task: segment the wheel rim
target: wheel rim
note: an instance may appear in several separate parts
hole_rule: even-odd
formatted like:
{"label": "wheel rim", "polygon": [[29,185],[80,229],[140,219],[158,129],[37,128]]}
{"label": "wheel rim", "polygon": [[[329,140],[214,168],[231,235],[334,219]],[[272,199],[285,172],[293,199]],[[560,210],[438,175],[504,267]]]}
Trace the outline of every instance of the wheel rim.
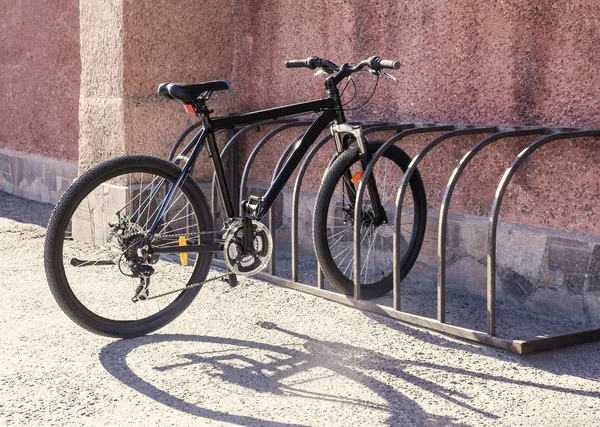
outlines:
{"label": "wheel rim", "polygon": [[[140,278],[127,277],[133,273],[128,262],[133,261],[150,266],[155,270],[150,277],[149,296],[154,297],[193,284],[203,258],[195,253],[187,253],[187,260],[177,254],[161,254],[150,262],[140,261],[136,247],[156,218],[161,202],[172,187],[174,179],[166,173],[141,167],[108,174],[105,179],[95,180],[72,206],[60,230],[60,246],[58,255],[61,272],[68,285],[70,295],[85,314],[105,323],[115,323],[148,322],[173,309],[186,292],[177,292],[157,298],[135,302],[131,301],[141,283]],[[182,244],[195,244],[207,240],[201,234],[206,228],[184,183],[174,193],[165,213],[165,220],[155,231],[154,247],[178,246]],[[112,226],[123,222],[122,218],[130,218],[125,228]],[[185,241],[179,241],[178,235],[185,235]]]}
{"label": "wheel rim", "polygon": [[[360,272],[361,276],[360,281],[364,287],[374,286],[391,278],[393,266],[393,245],[395,213],[395,200],[403,174],[402,168],[396,162],[385,156],[378,161],[373,170],[381,202],[387,217],[387,223],[378,225],[373,221],[374,214],[369,192],[365,192],[362,204],[362,215],[360,233],[361,249]],[[346,177],[342,173],[339,177],[328,206],[326,230],[327,248],[338,272],[350,282],[354,281],[354,249],[353,245],[354,221],[354,208],[349,198],[349,186],[343,184]],[[407,192],[402,211],[402,263],[404,263],[414,241],[416,232],[414,201],[411,192]],[[356,161],[347,168],[353,178],[361,169],[360,162]],[[357,190],[357,182],[353,190]]]}

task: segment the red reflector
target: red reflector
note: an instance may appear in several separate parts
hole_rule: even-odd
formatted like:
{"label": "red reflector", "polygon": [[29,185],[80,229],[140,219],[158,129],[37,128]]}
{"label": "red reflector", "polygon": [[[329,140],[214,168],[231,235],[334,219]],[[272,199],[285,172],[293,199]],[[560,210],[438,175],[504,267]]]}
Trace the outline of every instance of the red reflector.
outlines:
{"label": "red reflector", "polygon": [[191,114],[195,114],[195,112],[194,107],[190,104],[184,104],[184,106],[187,112]]}

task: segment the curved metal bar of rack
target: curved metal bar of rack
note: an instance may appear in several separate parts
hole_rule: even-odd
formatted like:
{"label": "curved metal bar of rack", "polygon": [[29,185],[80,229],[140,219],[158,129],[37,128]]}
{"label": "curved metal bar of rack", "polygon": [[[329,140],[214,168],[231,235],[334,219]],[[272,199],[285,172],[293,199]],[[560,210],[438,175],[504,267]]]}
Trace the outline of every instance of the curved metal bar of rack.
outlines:
{"label": "curved metal bar of rack", "polygon": [[[460,129],[452,130],[436,138],[427,144],[412,160],[405,172],[398,191],[396,199],[396,212],[401,212],[405,195],[411,179],[418,166],[427,154],[434,148],[443,142],[459,136],[472,135],[486,133],[494,133],[498,132],[498,127],[474,127],[467,126]],[[401,310],[401,264],[398,260],[401,253],[401,215],[396,215],[396,220],[394,226],[393,261],[393,281],[394,285],[393,292],[393,307],[397,310]],[[445,302],[445,298],[438,298],[438,313],[442,313],[446,310],[444,306]],[[446,290],[442,288],[442,293]]]}
{"label": "curved metal bar of rack", "polygon": [[[484,148],[493,143],[507,138],[547,134],[551,131],[547,128],[515,128],[511,130],[501,131],[482,140],[464,155],[455,168],[450,178],[445,190],[440,207],[438,233],[438,322],[445,323],[445,311],[440,309],[445,307],[445,299],[446,277],[445,271],[446,259],[446,255],[445,251],[447,239],[447,222],[449,209],[453,192],[459,178],[471,159]],[[495,332],[490,329],[490,335],[494,336]]]}
{"label": "curved metal bar of rack", "polygon": [[[298,225],[299,203],[300,190],[303,179],[310,163],[317,152],[328,142],[333,138],[333,135],[328,134],[317,142],[313,147],[306,155],[303,162],[298,170],[292,196],[291,242],[292,264],[291,280],[294,282],[298,282]],[[320,290],[324,288],[324,277],[319,264],[317,267],[318,280],[317,286]]]}
{"label": "curved metal bar of rack", "polygon": [[[275,275],[275,261],[271,265],[271,274],[264,272],[258,273],[256,277],[278,285],[302,291],[360,309],[389,316],[393,318],[465,339],[482,343],[521,354],[600,339],[600,329],[591,329],[564,334],[523,339],[509,339],[496,336],[496,247],[499,212],[506,189],[518,167],[535,151],[546,144],[556,140],[589,137],[600,137],[600,129],[574,129],[531,127],[509,127],[381,122],[354,122],[362,125],[364,135],[382,131],[397,131],[398,133],[387,140],[373,156],[364,171],[357,189],[354,228],[354,297],[349,297],[324,289],[323,273],[318,266],[317,287],[299,282],[298,259],[299,212],[301,185],[308,169],[315,156],[333,136],[327,135],[317,142],[305,156],[297,172],[292,197],[291,240],[292,262],[291,281]],[[360,234],[361,205],[366,189],[366,181],[371,174],[377,161],[389,147],[408,136],[428,132],[445,132],[426,144],[411,161],[400,184],[396,199],[397,212],[401,211],[410,180],[422,160],[437,146],[455,137],[488,133],[492,135],[481,140],[464,155],[455,168],[446,186],[440,209],[438,229],[438,285],[437,319],[401,312],[401,265],[397,260],[401,250],[401,215],[396,215],[393,249],[394,300],[392,308],[360,299],[360,244],[357,238]],[[486,332],[461,327],[445,323],[445,272],[448,213],[454,189],[462,173],[473,157],[489,145],[507,138],[542,135],[519,154],[504,174],[497,188],[491,210],[488,234],[487,292],[488,327]],[[245,197],[251,166],[258,153],[270,139],[286,129],[309,125],[310,121],[299,119],[285,119],[270,123],[279,126],[266,134],[254,148],[244,168],[239,189],[240,201]],[[253,125],[241,129],[229,139],[221,152],[222,159],[228,154],[245,133],[258,127]],[[273,174],[274,178],[302,133],[288,145],[279,159]],[[195,122],[180,136],[172,150],[170,158],[174,157],[177,148],[191,131],[200,125]],[[215,180],[213,176],[212,189],[212,207],[216,215]],[[269,212],[269,224],[274,225],[274,212]],[[215,260],[216,265],[224,267],[223,261]]]}
{"label": "curved metal bar of rack", "polygon": [[[496,329],[496,251],[498,220],[503,197],[512,177],[523,162],[538,149],[551,142],[559,140],[587,137],[600,137],[600,129],[592,129],[576,131],[564,131],[556,130],[551,134],[535,141],[522,151],[518,155],[503,175],[497,188],[490,213],[490,224],[488,232],[487,292],[488,312],[488,333],[494,336]],[[527,340],[515,340],[514,345],[518,353],[526,353],[548,349],[567,344],[600,339],[600,329],[590,329],[572,333]]]}
{"label": "curved metal bar of rack", "polygon": [[359,182],[355,198],[354,227],[354,287],[354,299],[360,299],[360,235],[362,212],[362,203],[367,181],[371,175],[375,164],[384,153],[390,147],[400,140],[408,136],[422,133],[433,132],[447,132],[455,129],[453,125],[445,125],[425,124],[409,128],[389,139],[383,144],[371,158]]}
{"label": "curved metal bar of rack", "polygon": [[[274,181],[290,154],[294,150],[296,143],[302,139],[306,132],[302,132],[295,138],[292,141],[286,148],[280,157],[272,175],[272,181]],[[271,274],[276,274],[276,245],[273,245],[271,258],[269,261],[269,269]],[[274,235],[276,231],[274,228],[275,222],[275,209],[273,208],[268,211],[268,225]]]}
{"label": "curved metal bar of rack", "polygon": [[295,127],[308,126],[312,124],[312,121],[308,120],[298,120],[281,125],[267,133],[255,146],[249,156],[243,170],[240,185],[240,201],[239,199],[240,206],[245,197],[245,193],[250,171],[256,157],[268,141],[278,134],[287,129]]}
{"label": "curved metal bar of rack", "polygon": [[367,124],[358,122],[356,123],[360,124],[365,127],[363,131],[363,135],[367,135],[372,133],[388,131],[403,131],[415,127],[415,124],[410,123],[384,124]]}

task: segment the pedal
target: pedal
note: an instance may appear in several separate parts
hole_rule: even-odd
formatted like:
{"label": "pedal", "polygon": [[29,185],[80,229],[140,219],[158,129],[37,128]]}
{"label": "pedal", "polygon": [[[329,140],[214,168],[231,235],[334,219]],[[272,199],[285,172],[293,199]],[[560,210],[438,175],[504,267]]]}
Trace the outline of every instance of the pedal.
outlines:
{"label": "pedal", "polygon": [[226,281],[229,283],[230,287],[236,287],[238,284],[237,276],[234,274],[230,274],[226,277]]}

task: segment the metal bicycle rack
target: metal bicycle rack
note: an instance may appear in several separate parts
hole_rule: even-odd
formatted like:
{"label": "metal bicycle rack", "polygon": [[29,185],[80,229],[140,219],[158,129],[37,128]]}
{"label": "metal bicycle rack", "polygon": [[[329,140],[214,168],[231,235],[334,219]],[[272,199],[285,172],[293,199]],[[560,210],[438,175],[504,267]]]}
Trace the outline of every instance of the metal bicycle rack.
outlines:
{"label": "metal bicycle rack", "polygon": [[[298,215],[301,186],[308,167],[316,154],[332,137],[329,133],[318,141],[306,155],[297,171],[292,197],[291,236],[291,280],[276,275],[276,260],[274,247],[268,272],[259,272],[255,277],[280,286],[291,288],[363,310],[380,314],[460,338],[523,354],[592,341],[600,339],[600,328],[581,330],[562,334],[538,336],[526,339],[509,339],[498,337],[496,331],[496,248],[499,213],[504,194],[511,179],[521,164],[533,153],[541,147],[553,141],[589,137],[600,137],[600,129],[578,129],[568,128],[483,126],[448,124],[431,124],[384,122],[353,122],[363,125],[365,135],[383,131],[395,131],[395,135],[388,139],[372,157],[358,184],[354,226],[354,296],[350,297],[324,289],[324,274],[318,266],[317,287],[299,282]],[[409,136],[428,133],[443,133],[427,143],[412,160],[400,184],[396,199],[396,212],[400,212],[411,177],[424,158],[437,146],[456,137],[470,135],[490,135],[482,139],[463,156],[452,173],[444,192],[439,214],[437,262],[437,319],[402,311],[400,300],[402,285],[400,278],[400,265],[397,254],[401,254],[401,215],[397,215],[394,226],[395,236],[393,244],[393,306],[391,307],[360,299],[360,229],[361,207],[367,180],[372,173],[377,161],[389,147]],[[487,332],[457,326],[446,323],[446,253],[448,214],[453,192],[460,176],[471,160],[485,147],[508,138],[538,135],[536,140],[519,153],[504,173],[497,187],[489,217],[487,259]],[[278,125],[255,145],[244,167],[239,188],[239,201],[244,199],[253,161],[269,140],[287,129],[308,127],[313,121],[298,119],[272,121],[267,125]],[[239,129],[226,143],[221,153],[222,159],[231,154],[233,148],[250,129],[257,129],[257,124]],[[281,155],[273,173],[274,179],[297,141],[303,136],[302,131]],[[216,184],[213,176],[212,189],[212,213],[217,214]],[[268,214],[268,224],[271,228],[274,223],[274,208]],[[179,139],[180,142],[196,125],[192,125]],[[225,267],[224,262],[215,259],[214,264],[219,267]],[[230,275],[231,284],[235,284],[235,275]]]}

